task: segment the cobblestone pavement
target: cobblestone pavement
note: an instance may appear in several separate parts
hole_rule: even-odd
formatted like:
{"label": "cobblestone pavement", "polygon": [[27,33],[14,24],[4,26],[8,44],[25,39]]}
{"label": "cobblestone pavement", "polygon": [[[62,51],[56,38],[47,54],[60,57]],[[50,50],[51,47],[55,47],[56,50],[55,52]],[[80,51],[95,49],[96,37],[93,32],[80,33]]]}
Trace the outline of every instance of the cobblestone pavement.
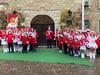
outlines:
{"label": "cobblestone pavement", "polygon": [[0,75],[100,75],[100,57],[98,57],[94,60],[89,60],[94,66],[92,67],[79,65],[65,64],[58,64],[44,63],[29,62],[17,61],[6,61],[0,60]]}
{"label": "cobblestone pavement", "polygon": [[93,67],[85,66],[78,65],[64,64],[58,64],[44,63],[27,62],[19,61],[6,61],[0,60],[0,75],[100,75],[100,62],[99,64],[100,60],[100,56],[99,58],[96,58],[96,60],[91,60],[93,61],[89,60],[95,65]]}

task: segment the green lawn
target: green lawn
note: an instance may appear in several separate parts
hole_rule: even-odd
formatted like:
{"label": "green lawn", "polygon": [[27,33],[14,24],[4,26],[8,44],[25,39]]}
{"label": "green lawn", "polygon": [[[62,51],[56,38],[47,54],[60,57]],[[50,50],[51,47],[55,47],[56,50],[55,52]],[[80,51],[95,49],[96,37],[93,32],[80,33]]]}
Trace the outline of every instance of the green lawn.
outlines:
{"label": "green lawn", "polygon": [[20,52],[12,53],[3,53],[1,50],[0,55],[0,60],[5,60],[18,61],[22,61],[37,62],[52,63],[56,63],[69,64],[77,64],[82,65],[93,66],[87,59],[83,59],[79,57],[74,57],[67,55],[66,55],[63,53],[59,53],[58,50],[38,50],[35,52],[29,52],[26,54],[27,53],[24,54]]}

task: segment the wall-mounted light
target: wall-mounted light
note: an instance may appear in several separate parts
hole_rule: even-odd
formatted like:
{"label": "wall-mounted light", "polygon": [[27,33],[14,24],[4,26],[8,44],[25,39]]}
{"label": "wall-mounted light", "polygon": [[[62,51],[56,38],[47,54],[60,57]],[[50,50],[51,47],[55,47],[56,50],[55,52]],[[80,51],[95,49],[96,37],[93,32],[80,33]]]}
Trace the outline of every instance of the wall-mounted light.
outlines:
{"label": "wall-mounted light", "polygon": [[34,1],[30,0],[30,4],[31,3]]}

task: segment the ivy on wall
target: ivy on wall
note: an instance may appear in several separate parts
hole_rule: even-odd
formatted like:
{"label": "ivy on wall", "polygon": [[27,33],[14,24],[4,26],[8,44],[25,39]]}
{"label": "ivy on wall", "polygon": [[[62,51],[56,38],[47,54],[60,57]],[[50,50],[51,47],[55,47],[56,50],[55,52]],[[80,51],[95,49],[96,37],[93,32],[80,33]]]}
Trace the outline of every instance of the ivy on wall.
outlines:
{"label": "ivy on wall", "polygon": [[[75,19],[74,13],[72,16],[72,13],[70,9],[64,9],[64,10],[61,15],[60,19],[61,29],[64,30],[67,26],[69,28],[78,29],[78,27],[74,22],[76,18]],[[66,20],[72,20],[73,21],[72,25],[68,25],[66,24]]]}

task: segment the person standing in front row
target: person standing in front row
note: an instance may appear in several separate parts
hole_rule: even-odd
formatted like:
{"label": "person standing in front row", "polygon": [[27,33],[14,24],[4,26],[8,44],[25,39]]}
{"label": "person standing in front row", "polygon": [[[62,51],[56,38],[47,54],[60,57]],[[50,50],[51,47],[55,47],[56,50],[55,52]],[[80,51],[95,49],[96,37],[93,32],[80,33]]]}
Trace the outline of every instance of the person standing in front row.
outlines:
{"label": "person standing in front row", "polygon": [[47,48],[52,48],[52,41],[53,37],[51,36],[53,36],[53,32],[50,27],[49,25],[47,32],[46,30],[45,34],[47,42]]}
{"label": "person standing in front row", "polygon": [[29,42],[27,33],[24,33],[24,37],[23,35],[21,39],[22,39],[23,48],[22,53],[27,53],[27,49],[28,43]]}
{"label": "person standing in front row", "polygon": [[[9,49],[9,54],[10,52],[14,53],[13,44],[13,40],[14,38],[13,37],[12,30],[8,30],[7,40]],[[10,51],[10,47],[12,50],[13,51]]]}

